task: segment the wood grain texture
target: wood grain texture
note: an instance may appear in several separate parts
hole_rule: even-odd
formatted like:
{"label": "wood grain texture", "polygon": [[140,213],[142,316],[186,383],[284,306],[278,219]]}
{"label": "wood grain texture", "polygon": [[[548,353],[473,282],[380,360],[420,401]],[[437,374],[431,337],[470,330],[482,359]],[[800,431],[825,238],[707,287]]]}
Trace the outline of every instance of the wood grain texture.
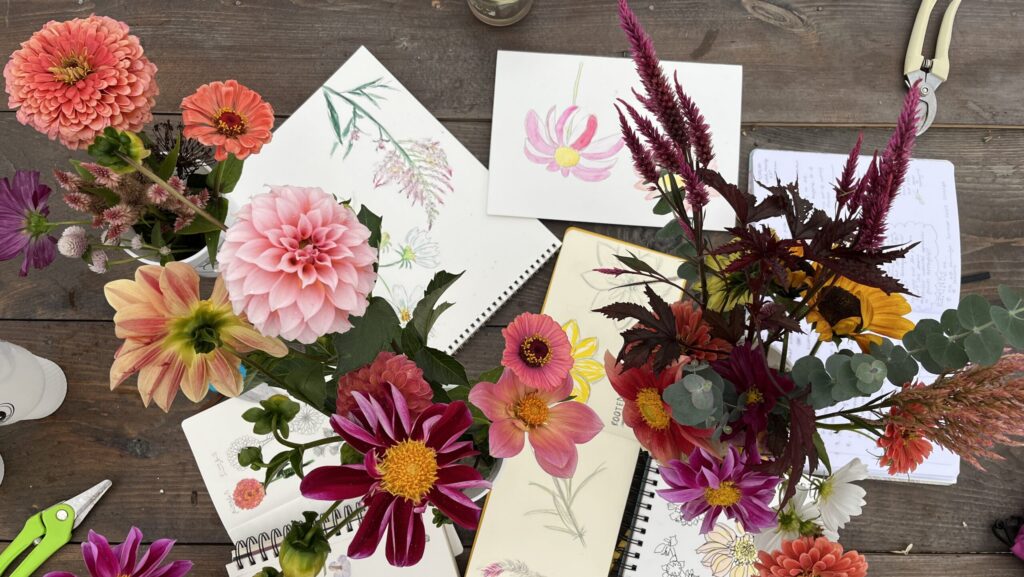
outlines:
{"label": "wood grain texture", "polygon": [[[160,69],[158,111],[175,112],[181,100],[203,82],[235,78],[263,94],[279,114],[289,114],[361,45],[366,45],[436,116],[446,119],[489,119],[497,49],[621,56],[628,47],[611,0],[540,0],[528,18],[518,25],[498,31],[475,21],[463,0],[238,0],[203,1],[121,0],[35,0],[15,2],[5,12],[0,54],[8,54],[48,20],[102,14],[126,21]],[[632,4],[664,58],[744,65],[744,121],[756,123],[894,123],[903,92],[902,63],[918,3],[911,0],[863,0],[855,2],[822,2],[818,0],[633,0]],[[939,90],[939,124],[1024,125],[1024,78],[1015,73],[1024,57],[1024,46],[1017,39],[1024,20],[1024,6],[1014,0],[990,0],[962,5],[953,35],[951,80]],[[925,53],[931,57],[942,9],[936,9]]]}

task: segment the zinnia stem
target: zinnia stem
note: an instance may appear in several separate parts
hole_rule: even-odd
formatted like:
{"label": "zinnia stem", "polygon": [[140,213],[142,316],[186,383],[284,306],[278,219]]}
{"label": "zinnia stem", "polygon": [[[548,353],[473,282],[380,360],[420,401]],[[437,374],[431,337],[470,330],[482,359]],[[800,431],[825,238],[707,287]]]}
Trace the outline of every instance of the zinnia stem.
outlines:
{"label": "zinnia stem", "polygon": [[148,178],[167,192],[173,197],[187,206],[191,210],[219,228],[223,231],[227,231],[227,227],[219,220],[198,206],[184,195],[141,163],[125,155],[119,154],[118,156],[140,173]]}

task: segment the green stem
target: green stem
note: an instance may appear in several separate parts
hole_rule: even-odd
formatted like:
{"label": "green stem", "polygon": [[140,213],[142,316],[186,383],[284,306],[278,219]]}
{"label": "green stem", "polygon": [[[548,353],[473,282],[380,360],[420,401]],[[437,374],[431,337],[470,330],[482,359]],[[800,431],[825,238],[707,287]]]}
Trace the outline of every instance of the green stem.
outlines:
{"label": "green stem", "polygon": [[176,189],[149,169],[149,168],[130,157],[119,153],[118,156],[141,174],[148,178],[167,192],[178,201],[184,203],[191,210],[219,228],[223,231],[227,231],[227,227],[219,220],[211,215],[203,209],[199,207]]}
{"label": "green stem", "polygon": [[781,358],[779,366],[779,372],[786,372],[787,368],[787,359],[789,343],[790,333],[784,333],[781,354]]}
{"label": "green stem", "polygon": [[299,446],[304,450],[306,450],[325,445],[341,442],[343,442],[343,438],[339,436],[334,436],[315,441],[310,443],[306,443]]}
{"label": "green stem", "polygon": [[326,534],[326,538],[329,539],[336,535],[345,527],[349,525],[365,510],[366,506],[360,506],[339,523],[330,532]]}
{"label": "green stem", "polygon": [[315,532],[318,527],[322,528],[322,525],[327,519],[342,503],[342,501],[336,501],[324,512],[310,528],[303,540],[303,543],[308,546],[310,541],[315,533]]}
{"label": "green stem", "polygon": [[[294,449],[304,449],[303,445],[291,442],[281,436],[277,427],[275,426],[272,432],[276,441],[282,445]],[[276,425],[276,419],[275,422]]]}
{"label": "green stem", "polygon": [[47,221],[46,225],[47,224],[52,227],[68,225],[91,225],[91,221],[80,220],[82,221]]}
{"label": "green stem", "polygon": [[823,341],[819,339],[815,343],[812,348],[809,354],[811,356],[815,356],[818,351],[822,345]]}

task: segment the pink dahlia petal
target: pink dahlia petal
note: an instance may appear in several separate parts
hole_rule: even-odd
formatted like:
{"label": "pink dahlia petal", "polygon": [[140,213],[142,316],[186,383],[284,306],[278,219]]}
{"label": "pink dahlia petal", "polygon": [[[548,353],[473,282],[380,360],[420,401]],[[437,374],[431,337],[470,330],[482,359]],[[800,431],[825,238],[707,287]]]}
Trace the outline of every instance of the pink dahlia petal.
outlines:
{"label": "pink dahlia petal", "polygon": [[489,450],[492,456],[499,458],[509,458],[517,455],[524,449],[526,434],[524,430],[518,426],[515,419],[506,418],[493,422],[489,429]]}
{"label": "pink dahlia petal", "polygon": [[422,559],[426,545],[425,530],[422,515],[414,512],[414,504],[404,499],[400,499],[395,502],[391,523],[388,530],[386,548],[386,557],[391,565],[398,567],[407,567],[415,565]]}
{"label": "pink dahlia petal", "polygon": [[603,428],[603,424],[600,418],[592,408],[582,403],[574,402],[565,402],[550,408],[549,427],[555,431],[564,434],[576,444],[586,443],[593,439]]}
{"label": "pink dahlia petal", "polygon": [[563,478],[572,477],[575,472],[578,457],[576,447],[573,441],[567,434],[549,427],[538,427],[530,432],[529,438],[531,445],[534,449],[538,463],[543,470],[553,476]]}
{"label": "pink dahlia petal", "polygon": [[383,536],[392,517],[392,512],[396,502],[396,498],[384,492],[379,492],[370,497],[365,501],[366,509],[364,516],[348,548],[348,556],[353,559],[363,559],[372,556],[375,552]]}

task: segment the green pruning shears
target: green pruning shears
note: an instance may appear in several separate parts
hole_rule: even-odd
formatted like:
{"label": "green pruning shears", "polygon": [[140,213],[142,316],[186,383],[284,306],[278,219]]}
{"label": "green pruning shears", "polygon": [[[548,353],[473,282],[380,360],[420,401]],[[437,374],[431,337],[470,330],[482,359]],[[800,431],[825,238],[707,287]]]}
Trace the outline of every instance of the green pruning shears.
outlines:
{"label": "green pruning shears", "polygon": [[[105,480],[82,494],[44,510],[29,518],[20,534],[0,555],[0,576],[9,577],[28,577],[70,540],[72,531],[77,528],[99,500],[113,486],[109,480]],[[6,571],[24,554],[24,561],[8,575]]]}

